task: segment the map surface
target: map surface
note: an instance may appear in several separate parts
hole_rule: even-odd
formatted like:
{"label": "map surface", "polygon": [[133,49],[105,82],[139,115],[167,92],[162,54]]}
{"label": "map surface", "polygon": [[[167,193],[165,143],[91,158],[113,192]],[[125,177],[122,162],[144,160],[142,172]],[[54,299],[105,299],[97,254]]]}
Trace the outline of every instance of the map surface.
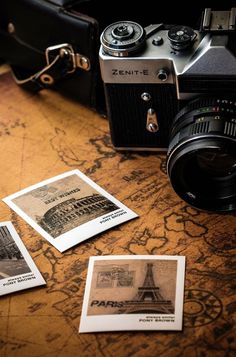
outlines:
{"label": "map surface", "polygon": [[[2,297],[0,303],[0,355],[5,357],[18,356],[80,356],[84,357],[129,356],[211,356],[218,357],[236,355],[235,325],[236,313],[236,223],[235,214],[220,214],[203,212],[190,207],[175,194],[170,185],[166,174],[165,155],[154,153],[116,152],[111,144],[107,119],[69,99],[49,90],[44,90],[38,94],[26,93],[14,83],[10,74],[6,73],[0,77],[1,96],[0,101],[0,133],[1,169],[0,190],[2,198],[38,182],[72,169],[78,169],[139,215],[137,219],[125,223],[80,244],[62,254],[58,251],[4,203],[0,202],[0,221],[11,221],[47,283],[46,287],[36,288]],[[186,257],[185,295],[184,304],[184,327],[182,332],[123,332],[78,334],[89,257],[107,255],[182,255]]]}

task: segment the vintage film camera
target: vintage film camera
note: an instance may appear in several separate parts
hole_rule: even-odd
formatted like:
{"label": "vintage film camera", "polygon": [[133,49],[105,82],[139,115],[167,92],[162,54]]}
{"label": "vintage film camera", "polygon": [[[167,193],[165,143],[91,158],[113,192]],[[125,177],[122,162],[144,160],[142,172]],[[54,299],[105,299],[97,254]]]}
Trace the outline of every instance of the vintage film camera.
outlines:
{"label": "vintage film camera", "polygon": [[187,202],[193,206],[210,211],[230,211],[236,209],[236,34],[235,23],[236,7],[229,11],[213,11],[208,7],[203,13],[200,30],[196,31],[187,26],[156,24],[144,28],[133,21],[122,21],[111,24],[101,33],[100,66],[105,89],[107,112],[109,117],[111,136],[114,147],[121,150],[163,150],[169,147],[167,155],[167,171],[174,190]]}

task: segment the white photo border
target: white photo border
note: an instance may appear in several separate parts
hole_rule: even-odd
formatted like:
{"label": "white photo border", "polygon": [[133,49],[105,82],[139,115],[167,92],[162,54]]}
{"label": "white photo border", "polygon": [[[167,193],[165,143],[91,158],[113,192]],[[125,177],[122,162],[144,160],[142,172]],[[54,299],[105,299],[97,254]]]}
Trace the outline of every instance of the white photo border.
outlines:
{"label": "white photo border", "polygon": [[[80,171],[76,169],[64,173],[45,180],[30,186],[18,192],[4,198],[3,201],[48,241],[61,252],[62,252],[89,238],[94,236],[115,226],[137,217],[138,215],[102,188]],[[102,195],[118,206],[118,209],[112,212],[112,213],[116,214],[120,209],[122,214],[113,219],[106,222],[100,223],[101,219],[104,219],[111,214],[107,213],[101,216],[68,231],[54,238],[41,227],[19,207],[11,200],[13,200],[33,190],[70,176],[72,175],[76,175]]]}
{"label": "white photo border", "polygon": [[46,284],[46,282],[41,274],[22,241],[19,236],[13,224],[9,221],[0,222],[0,227],[6,227],[8,230],[11,236],[21,253],[30,270],[31,271],[23,274],[14,275],[9,277],[3,278],[0,281],[0,296],[22,290]]}
{"label": "white photo border", "polygon": [[[115,255],[113,256],[108,256],[90,257],[89,261],[87,277],[83,302],[82,311],[79,329],[79,333],[110,331],[124,331],[147,330],[182,330],[183,316],[184,287],[185,271],[185,256],[159,255],[139,255],[133,256],[127,255]],[[175,314],[168,314],[174,322],[169,322],[165,321],[161,322],[155,322],[155,316],[157,319],[162,316],[167,317],[163,314],[149,313],[153,318],[148,321],[143,321],[148,314],[140,314],[102,315],[96,316],[87,315],[90,293],[94,266],[94,262],[108,260],[112,263],[113,260],[139,260],[177,260],[176,288],[175,295]]]}

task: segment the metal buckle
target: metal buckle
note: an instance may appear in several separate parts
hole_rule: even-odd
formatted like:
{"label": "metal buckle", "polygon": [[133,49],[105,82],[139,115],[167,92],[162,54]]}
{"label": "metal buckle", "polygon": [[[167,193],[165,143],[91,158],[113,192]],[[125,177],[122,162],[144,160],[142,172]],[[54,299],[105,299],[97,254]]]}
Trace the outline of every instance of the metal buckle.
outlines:
{"label": "metal buckle", "polygon": [[51,62],[50,57],[53,57],[54,60],[57,55],[63,58],[68,58],[68,59],[71,63],[71,69],[68,69],[67,73],[72,73],[77,69],[75,68],[80,68],[86,71],[90,71],[90,62],[88,58],[78,53],[75,53],[72,46],[70,44],[64,43],[62,44],[48,47],[45,51],[45,53],[47,65],[50,65]]}

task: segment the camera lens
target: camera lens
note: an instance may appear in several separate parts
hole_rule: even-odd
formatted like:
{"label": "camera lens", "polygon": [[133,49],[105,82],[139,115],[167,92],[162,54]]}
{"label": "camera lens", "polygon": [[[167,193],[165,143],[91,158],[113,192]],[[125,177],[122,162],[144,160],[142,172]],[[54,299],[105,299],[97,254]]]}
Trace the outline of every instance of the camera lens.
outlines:
{"label": "camera lens", "polygon": [[169,149],[167,156],[167,170],[172,185],[177,194],[192,206],[210,211],[231,211],[236,209],[236,122],[235,118],[236,112],[236,103],[232,100],[224,100],[212,98],[200,98],[191,102],[178,113],[174,121],[171,132]]}

